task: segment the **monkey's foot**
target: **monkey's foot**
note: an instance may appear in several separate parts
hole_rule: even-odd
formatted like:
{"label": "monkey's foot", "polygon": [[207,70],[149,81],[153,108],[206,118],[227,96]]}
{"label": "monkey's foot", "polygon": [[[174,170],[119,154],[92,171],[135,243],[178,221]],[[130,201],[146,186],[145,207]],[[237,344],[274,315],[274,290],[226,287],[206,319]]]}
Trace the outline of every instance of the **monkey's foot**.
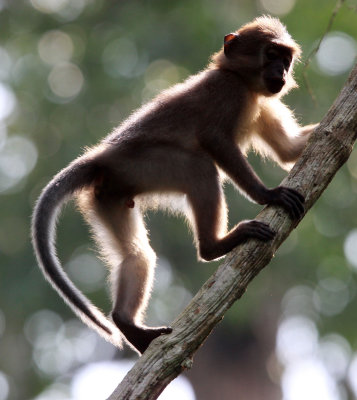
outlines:
{"label": "monkey's foot", "polygon": [[114,313],[113,313],[112,317],[114,322],[130,343],[142,354],[147,348],[151,342],[153,340],[163,334],[168,334],[172,332],[172,327],[162,327],[152,328],[144,326],[140,326],[136,325],[132,322],[125,321],[120,317]]}
{"label": "monkey's foot", "polygon": [[274,238],[276,233],[266,224],[260,221],[254,220],[247,221],[243,221],[238,225],[236,230],[237,238],[243,241],[249,238],[253,238],[258,239],[264,241],[268,241]]}

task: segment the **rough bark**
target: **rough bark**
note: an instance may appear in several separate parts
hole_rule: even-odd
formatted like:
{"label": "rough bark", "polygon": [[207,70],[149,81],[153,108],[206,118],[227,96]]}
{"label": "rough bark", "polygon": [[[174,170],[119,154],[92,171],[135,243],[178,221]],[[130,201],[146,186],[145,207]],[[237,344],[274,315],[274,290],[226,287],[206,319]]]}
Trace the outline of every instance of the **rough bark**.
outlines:
{"label": "rough bark", "polygon": [[[168,384],[185,369],[191,367],[193,355],[234,302],[243,295],[249,283],[270,261],[277,249],[298,223],[292,221],[286,212],[280,208],[268,206],[256,218],[270,225],[277,234],[273,241],[266,243],[254,240],[250,240],[227,255],[223,263],[204,285],[186,308],[172,324],[173,333],[156,339],[123,380],[108,400],[141,399],[156,399]],[[306,212],[310,209],[325,189],[338,170],[347,160],[352,150],[357,134],[357,66],[355,66],[344,88],[312,136],[302,156],[281,184],[296,189],[306,197]]]}

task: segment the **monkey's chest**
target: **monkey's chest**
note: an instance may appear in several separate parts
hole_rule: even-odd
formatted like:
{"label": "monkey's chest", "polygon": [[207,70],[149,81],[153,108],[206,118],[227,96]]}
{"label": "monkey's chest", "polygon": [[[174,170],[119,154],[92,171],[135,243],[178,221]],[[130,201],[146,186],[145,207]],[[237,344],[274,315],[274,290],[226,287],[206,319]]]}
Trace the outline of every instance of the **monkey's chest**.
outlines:
{"label": "monkey's chest", "polygon": [[260,113],[260,109],[259,104],[255,101],[251,101],[241,112],[237,117],[235,128],[235,140],[238,145],[243,151],[249,147],[252,137],[252,136],[256,130],[256,126]]}

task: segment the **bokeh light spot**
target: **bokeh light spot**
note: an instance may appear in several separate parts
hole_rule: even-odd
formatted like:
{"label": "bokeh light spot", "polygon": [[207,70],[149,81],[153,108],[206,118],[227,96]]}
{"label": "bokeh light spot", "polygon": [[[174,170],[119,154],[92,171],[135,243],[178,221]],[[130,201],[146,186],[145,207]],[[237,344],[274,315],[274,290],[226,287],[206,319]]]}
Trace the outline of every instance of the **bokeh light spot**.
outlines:
{"label": "bokeh light spot", "polygon": [[[341,400],[335,382],[330,377],[323,363],[314,357],[307,357],[298,362],[290,365],[284,373],[282,381],[283,400],[314,400],[318,399],[329,400]],[[291,343],[292,347],[296,343]]]}
{"label": "bokeh light spot", "polygon": [[[10,57],[7,51],[2,47],[0,47],[0,78],[1,80],[5,80],[9,78],[12,66],[12,62]],[[0,11],[1,9],[1,4],[0,6]]]}
{"label": "bokeh light spot", "polygon": [[337,334],[331,334],[324,337],[321,341],[319,347],[319,351],[320,357],[329,372],[335,379],[339,380],[344,379],[350,361],[351,353],[351,348],[349,344],[346,339],[341,336]]}
{"label": "bokeh light spot", "polygon": [[260,0],[260,3],[264,10],[272,14],[282,16],[288,14],[293,8],[295,6],[296,0]]}
{"label": "bokeh light spot", "polygon": [[80,284],[84,285],[84,290],[88,292],[98,290],[103,286],[105,278],[105,268],[103,267],[95,256],[89,253],[83,253],[77,255],[69,261],[68,266],[68,270],[70,274],[74,281]]}
{"label": "bokeh light spot", "polygon": [[357,397],[357,355],[356,353],[350,365],[348,373],[348,380],[355,397],[356,399]]}
{"label": "bokeh light spot", "polygon": [[52,70],[48,78],[49,85],[53,93],[57,96],[61,98],[65,98],[70,99],[78,95],[82,88],[84,82],[84,78],[82,73],[80,69],[75,65],[70,63],[64,63],[55,66]]}
{"label": "bokeh light spot", "polygon": [[295,316],[284,319],[280,324],[278,328],[276,350],[277,348],[277,354],[279,358],[284,364],[288,364],[300,359],[303,359],[306,355],[314,353],[317,348],[318,333],[315,324],[309,319],[303,316]]}
{"label": "bokeh light spot", "polygon": [[350,231],[345,240],[344,245],[344,252],[347,259],[352,266],[356,269],[357,269],[357,229],[352,229],[354,230]]}
{"label": "bokeh light spot", "polygon": [[352,66],[356,57],[357,49],[356,41],[350,36],[341,32],[330,32],[323,40],[316,56],[318,65],[321,71],[327,75],[339,75],[349,70]]}
{"label": "bokeh light spot", "polygon": [[9,87],[3,83],[0,82],[0,120],[4,120],[6,118],[14,111],[16,104],[16,99],[14,94],[10,87]]}
{"label": "bokeh light spot", "polygon": [[48,333],[53,333],[58,332],[63,323],[63,322],[59,315],[49,310],[40,310],[28,318],[25,324],[24,331],[27,339],[30,343],[36,347],[43,347],[44,343],[44,339]]}
{"label": "bokeh light spot", "polygon": [[41,38],[38,44],[38,48],[39,54],[42,60],[47,63],[51,65],[55,65],[59,63],[69,61],[72,57],[74,48],[73,43],[69,35],[63,32],[57,30],[53,30],[45,33]]}
{"label": "bokeh light spot", "polygon": [[36,164],[38,156],[37,150],[33,142],[22,136],[14,136],[7,139],[6,143],[0,151],[0,192],[3,192],[17,184],[23,178],[30,173]]}
{"label": "bokeh light spot", "polygon": [[[114,390],[119,383],[134,364],[133,362],[125,360],[119,361],[101,362],[90,364],[80,369],[74,376],[72,383],[71,392],[73,400],[97,400],[106,399]],[[161,400],[195,400],[196,398],[192,387],[187,378],[180,376],[169,384],[158,398]]]}
{"label": "bokeh light spot", "polygon": [[63,8],[65,7],[68,2],[68,0],[31,0],[31,4],[32,4],[34,8],[41,12],[46,13],[54,13],[58,12]]}
{"label": "bokeh light spot", "polygon": [[347,284],[341,280],[334,277],[328,277],[320,280],[314,292],[313,300],[316,308],[319,312],[325,315],[330,316],[336,315],[343,311],[350,299],[350,296]]}
{"label": "bokeh light spot", "polygon": [[0,371],[0,400],[5,400],[8,398],[9,390],[9,384],[6,375]]}
{"label": "bokeh light spot", "polygon": [[127,38],[123,37],[112,41],[106,46],[103,52],[102,59],[104,69],[110,76],[115,77],[122,76],[127,77],[131,77],[136,66],[138,62],[138,54],[137,49],[134,42]]}

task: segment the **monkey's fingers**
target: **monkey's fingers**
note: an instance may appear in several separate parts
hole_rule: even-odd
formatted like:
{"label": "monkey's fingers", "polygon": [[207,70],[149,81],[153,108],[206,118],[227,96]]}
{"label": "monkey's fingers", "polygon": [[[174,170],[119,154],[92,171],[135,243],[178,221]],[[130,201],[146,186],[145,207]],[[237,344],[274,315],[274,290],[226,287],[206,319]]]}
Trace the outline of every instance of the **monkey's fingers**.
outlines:
{"label": "monkey's fingers", "polygon": [[270,191],[271,199],[268,203],[278,205],[284,208],[290,215],[294,219],[300,219],[305,212],[304,205],[305,198],[298,192],[296,190],[285,187],[280,186]]}
{"label": "monkey's fingers", "polygon": [[296,198],[302,203],[306,202],[305,201],[305,198],[301,193],[294,189],[285,187],[282,187],[283,189]]}
{"label": "monkey's fingers", "polygon": [[280,204],[289,214],[293,219],[300,219],[300,218],[303,214],[304,210],[305,209],[301,208],[301,204],[294,202],[291,198],[283,196],[281,200]]}
{"label": "monkey's fingers", "polygon": [[300,219],[305,212],[304,205],[304,198],[301,194],[296,191],[292,189],[286,188],[282,188],[281,193],[280,201],[278,203],[285,208],[294,219]]}

